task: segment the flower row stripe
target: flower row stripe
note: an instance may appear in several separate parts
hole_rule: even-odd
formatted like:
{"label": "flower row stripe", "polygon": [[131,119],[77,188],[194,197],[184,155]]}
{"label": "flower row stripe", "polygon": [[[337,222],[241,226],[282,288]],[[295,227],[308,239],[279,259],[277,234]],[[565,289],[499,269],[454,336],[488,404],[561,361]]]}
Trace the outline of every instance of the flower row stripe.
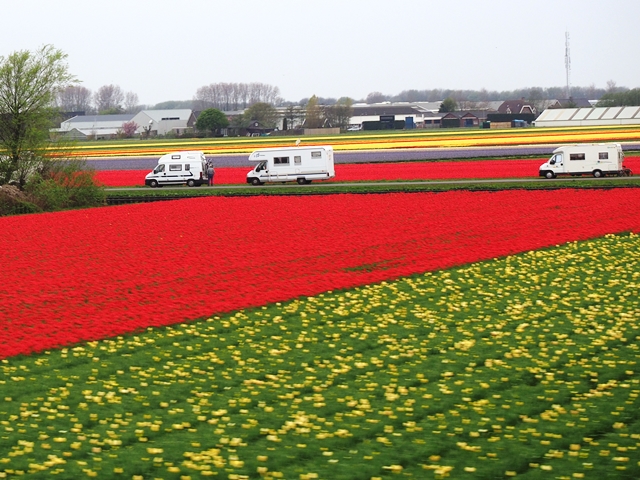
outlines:
{"label": "flower row stripe", "polygon": [[567,189],[553,194],[541,191],[463,192],[317,196],[211,197],[24,216],[0,218],[0,356],[9,357],[87,340],[95,340],[152,326],[165,325],[240,308],[261,305],[338,288],[345,288],[604,235],[627,231],[640,232],[640,214],[636,206],[640,189],[625,189],[588,191]]}

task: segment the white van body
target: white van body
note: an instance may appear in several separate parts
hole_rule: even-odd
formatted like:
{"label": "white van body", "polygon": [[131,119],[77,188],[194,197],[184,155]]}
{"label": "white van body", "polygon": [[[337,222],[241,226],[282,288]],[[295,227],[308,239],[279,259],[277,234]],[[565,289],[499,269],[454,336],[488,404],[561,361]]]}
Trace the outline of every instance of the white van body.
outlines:
{"label": "white van body", "polygon": [[208,184],[207,172],[207,161],[202,151],[181,151],[166,154],[160,157],[157,165],[154,170],[147,174],[145,178],[145,185],[153,187],[159,187],[165,185],[181,185],[185,184],[191,187]]}
{"label": "white van body", "polygon": [[335,177],[334,159],[333,148],[329,146],[297,146],[295,147],[271,148],[260,149],[251,153],[248,160],[258,164],[247,175],[246,182],[253,185],[261,185],[267,182],[281,182],[296,181],[300,184],[307,184],[314,180],[325,180]]}
{"label": "white van body", "polygon": [[539,167],[539,176],[547,178],[554,178],[558,175],[568,174],[577,176],[585,174],[601,177],[608,175],[622,176],[625,172],[623,162],[624,156],[621,145],[617,143],[602,143],[598,144],[579,144],[562,146],[554,150],[551,158],[545,163]]}

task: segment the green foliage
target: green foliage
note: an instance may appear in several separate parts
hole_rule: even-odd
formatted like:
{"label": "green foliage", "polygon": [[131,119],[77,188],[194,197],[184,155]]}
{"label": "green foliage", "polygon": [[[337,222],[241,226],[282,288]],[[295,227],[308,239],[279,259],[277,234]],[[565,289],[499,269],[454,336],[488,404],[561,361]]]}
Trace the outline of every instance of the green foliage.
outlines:
{"label": "green foliage", "polygon": [[0,157],[0,185],[16,179],[21,187],[25,184],[26,178],[20,174],[23,164],[31,161],[49,140],[48,130],[55,115],[55,110],[51,108],[59,91],[72,81],[73,77],[69,74],[66,62],[67,55],[49,45],[34,52],[20,51],[13,53],[7,57],[0,57],[0,149],[7,153]]}
{"label": "green foliage", "polygon": [[104,189],[96,184],[93,171],[86,168],[84,162],[76,160],[56,160],[46,163],[37,175],[33,176],[25,186],[25,190],[31,197],[36,205],[43,210],[51,211],[72,208],[79,208],[105,205],[106,195]]}
{"label": "green foliage", "polygon": [[457,102],[451,97],[447,97],[442,103],[439,110],[440,113],[446,113],[455,111],[457,108]]}
{"label": "green foliage", "polygon": [[597,105],[599,107],[631,106],[640,106],[640,88],[636,88],[631,90],[621,92],[609,93],[602,96]]}
{"label": "green foliage", "polygon": [[36,213],[42,211],[42,209],[33,203],[32,197],[19,190],[17,187],[9,185],[0,186],[0,216],[23,214]]}
{"label": "green foliage", "polygon": [[196,122],[196,129],[202,132],[210,132],[213,136],[218,129],[229,127],[229,121],[223,112],[214,108],[210,108],[201,112]]}
{"label": "green foliage", "polygon": [[244,113],[244,117],[243,121],[245,126],[251,124],[251,122],[258,122],[262,127],[269,128],[274,128],[276,125],[278,117],[278,112],[272,105],[262,102],[252,104]]}
{"label": "green foliage", "polygon": [[324,122],[323,113],[318,101],[317,95],[313,95],[309,100],[306,107],[306,113],[304,125],[305,128],[321,128]]}
{"label": "green foliage", "polygon": [[337,101],[334,105],[327,106],[324,110],[324,116],[329,126],[336,127],[345,128],[349,126],[349,121],[353,114],[353,102],[350,98],[344,97]]}

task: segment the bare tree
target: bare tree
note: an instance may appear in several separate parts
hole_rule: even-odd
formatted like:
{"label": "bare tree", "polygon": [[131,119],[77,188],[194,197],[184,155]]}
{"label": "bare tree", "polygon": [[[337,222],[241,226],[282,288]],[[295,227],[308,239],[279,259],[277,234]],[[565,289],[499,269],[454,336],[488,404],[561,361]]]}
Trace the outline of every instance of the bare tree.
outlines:
{"label": "bare tree", "polygon": [[223,83],[212,84],[198,88],[193,99],[194,107],[203,110],[210,108],[215,108],[224,111],[236,110],[247,107],[256,103],[267,103],[273,105],[281,104],[282,100],[279,94],[279,88],[260,83]]}
{"label": "bare tree", "polygon": [[369,104],[380,103],[388,100],[388,97],[380,92],[372,92],[367,95],[366,99],[366,103]]}
{"label": "bare tree", "polygon": [[83,112],[87,113],[92,111],[91,103],[92,93],[88,88],[82,86],[70,85],[58,93],[56,100],[56,104],[59,109],[66,112]]}
{"label": "bare tree", "polygon": [[122,104],[124,99],[124,95],[121,88],[116,85],[111,84],[100,87],[94,96],[94,102],[96,109],[99,113],[117,113],[122,111]]}
{"label": "bare tree", "polygon": [[142,110],[142,106],[139,103],[139,99],[137,94],[133,92],[127,92],[124,97],[124,109],[126,113],[137,113]]}
{"label": "bare tree", "polygon": [[617,82],[613,80],[608,80],[607,83],[606,93],[615,93],[619,91],[620,90],[617,86]]}

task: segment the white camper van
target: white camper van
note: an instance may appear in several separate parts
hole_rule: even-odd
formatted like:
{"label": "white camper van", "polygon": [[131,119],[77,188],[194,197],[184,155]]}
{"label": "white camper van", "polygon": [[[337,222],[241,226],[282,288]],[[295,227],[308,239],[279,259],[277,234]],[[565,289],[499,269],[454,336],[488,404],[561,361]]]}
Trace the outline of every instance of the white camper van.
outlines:
{"label": "white camper van", "polygon": [[202,151],[180,151],[166,154],[160,157],[157,165],[152,172],[146,175],[144,184],[153,188],[165,185],[181,185],[185,184],[191,187],[208,184],[206,159]]}
{"label": "white camper van", "polygon": [[539,176],[547,178],[554,178],[558,175],[571,175],[578,176],[584,174],[592,175],[597,178],[608,175],[623,176],[631,176],[631,171],[623,166],[624,155],[620,143],[602,143],[600,144],[579,144],[562,146],[554,150],[551,158],[545,163],[539,167]]}
{"label": "white camper van", "polygon": [[267,182],[281,182],[296,181],[301,185],[311,183],[312,180],[325,180],[335,177],[333,148],[329,146],[295,146],[297,147],[268,148],[256,150],[249,156],[249,160],[258,164],[248,173],[246,179],[247,183],[254,185],[261,185]]}

